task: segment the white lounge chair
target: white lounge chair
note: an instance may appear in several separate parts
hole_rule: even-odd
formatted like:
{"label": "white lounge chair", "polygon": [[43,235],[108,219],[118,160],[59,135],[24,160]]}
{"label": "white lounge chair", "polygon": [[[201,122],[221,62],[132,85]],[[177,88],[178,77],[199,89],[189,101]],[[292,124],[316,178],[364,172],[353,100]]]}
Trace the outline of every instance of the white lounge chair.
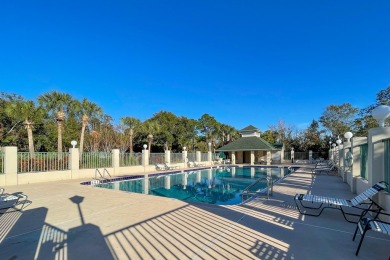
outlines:
{"label": "white lounge chair", "polygon": [[[346,215],[355,216],[360,216],[360,214],[349,213],[344,211],[343,207],[350,207],[359,209],[364,211],[367,210],[371,211],[374,204],[380,211],[382,208],[370,198],[380,191],[385,189],[388,184],[382,181],[376,184],[370,188],[350,200],[339,198],[335,198],[315,195],[307,194],[296,194],[294,198],[297,208],[300,213],[304,215],[315,216],[320,216],[324,209],[329,208],[333,209],[337,209],[341,211],[346,221],[353,223],[357,223],[348,219],[347,219]],[[309,213],[302,210],[307,209],[312,211],[319,210],[319,213]],[[360,207],[365,204],[370,205],[366,208]],[[299,200],[300,205],[297,204]],[[306,201],[306,204],[302,203]],[[316,207],[312,205],[317,205]]]}
{"label": "white lounge chair", "polygon": [[357,250],[355,254],[357,256],[361,247],[364,238],[367,231],[370,231],[368,230],[379,232],[388,235],[390,235],[390,223],[380,219],[380,217],[390,217],[390,214],[385,213],[381,212],[377,214],[376,213],[374,217],[367,217],[365,216],[367,212],[362,212],[361,216],[359,220],[353,237],[353,241],[354,241],[358,230],[362,236],[359,243]]}
{"label": "white lounge chair", "polygon": [[206,165],[201,163],[200,163],[196,161],[192,162],[194,163],[195,167],[202,167]]}
{"label": "white lounge chair", "polygon": [[[20,193],[8,194],[4,194],[4,189],[1,190],[2,194],[0,197],[0,214],[5,213],[22,210],[26,204],[26,203],[30,205],[31,201],[27,200],[27,195]],[[12,209],[11,211],[8,209]]]}
{"label": "white lounge chair", "polygon": [[166,169],[171,170],[178,169],[181,167],[177,166],[173,166],[168,163],[164,163],[164,164],[166,168]]}
{"label": "white lounge chair", "polygon": [[155,164],[156,168],[156,170],[167,170],[166,166],[164,164],[160,164],[159,163]]}

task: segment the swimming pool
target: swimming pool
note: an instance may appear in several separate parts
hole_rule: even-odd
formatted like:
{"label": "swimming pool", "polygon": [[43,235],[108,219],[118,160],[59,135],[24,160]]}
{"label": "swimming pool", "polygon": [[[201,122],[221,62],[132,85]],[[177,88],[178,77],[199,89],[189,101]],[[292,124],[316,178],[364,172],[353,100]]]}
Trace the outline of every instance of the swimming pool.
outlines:
{"label": "swimming pool", "polygon": [[[97,184],[96,187],[126,191],[173,198],[185,201],[197,202],[222,205],[231,205],[241,203],[241,191],[250,185],[260,178],[267,177],[271,177],[274,183],[290,173],[287,167],[274,167],[270,166],[266,167],[224,167],[205,169],[194,171],[187,171],[168,173],[160,173],[153,176],[147,176],[131,180],[119,181]],[[260,182],[252,188],[259,190],[265,188],[265,183]]]}

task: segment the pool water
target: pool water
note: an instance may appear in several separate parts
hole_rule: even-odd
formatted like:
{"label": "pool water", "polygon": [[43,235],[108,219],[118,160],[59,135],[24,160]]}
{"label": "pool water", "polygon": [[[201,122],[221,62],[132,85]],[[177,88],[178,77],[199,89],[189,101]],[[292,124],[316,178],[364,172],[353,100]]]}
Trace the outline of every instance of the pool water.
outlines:
{"label": "pool water", "polygon": [[[98,184],[97,187],[126,191],[173,198],[185,201],[224,205],[231,205],[241,203],[241,194],[243,190],[259,178],[270,176],[274,183],[291,172],[285,167],[220,167],[200,170],[196,171],[189,171],[170,173],[163,173],[152,177],[148,177],[125,181]],[[266,187],[266,183],[260,182],[252,188],[259,190]]]}

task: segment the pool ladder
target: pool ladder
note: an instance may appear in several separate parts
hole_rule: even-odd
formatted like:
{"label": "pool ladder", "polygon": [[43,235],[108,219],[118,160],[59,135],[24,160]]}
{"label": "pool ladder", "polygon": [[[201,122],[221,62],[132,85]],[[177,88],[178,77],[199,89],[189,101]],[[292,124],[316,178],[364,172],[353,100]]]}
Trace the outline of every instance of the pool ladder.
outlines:
{"label": "pool ladder", "polygon": [[[241,196],[242,202],[243,202],[251,196],[260,195],[266,194],[268,200],[271,194],[272,197],[273,191],[273,181],[272,177],[268,176],[266,177],[260,178],[253,183],[251,184],[242,191]],[[265,189],[253,191],[250,189],[252,188],[257,184],[265,181],[267,185]]]}
{"label": "pool ladder", "polygon": [[[110,182],[112,177],[111,176],[107,169],[105,167],[103,170],[103,175],[97,167],[95,170],[95,176],[94,180],[99,182],[99,184],[102,183],[108,183]],[[105,177],[106,174],[110,177],[108,178]],[[101,177],[99,178],[98,179],[98,174]]]}

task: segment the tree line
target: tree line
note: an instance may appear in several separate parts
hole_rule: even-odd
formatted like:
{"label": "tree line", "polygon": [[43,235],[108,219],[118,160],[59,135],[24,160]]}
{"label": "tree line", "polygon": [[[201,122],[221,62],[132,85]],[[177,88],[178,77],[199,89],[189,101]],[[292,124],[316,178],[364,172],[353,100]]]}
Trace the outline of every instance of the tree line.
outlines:
{"label": "tree line", "polygon": [[[123,152],[140,152],[145,143],[151,152],[162,152],[168,149],[179,153],[185,146],[189,152],[197,150],[208,151],[208,143],[212,143],[212,149],[216,149],[240,137],[238,130],[231,126],[217,121],[212,115],[204,114],[198,119],[193,119],[183,116],[179,116],[167,111],[161,111],[156,113],[149,119],[142,121],[134,116],[121,117],[119,124],[114,124],[111,116],[104,113],[102,108],[97,104],[86,99],[78,100],[66,93],[54,91],[40,95],[36,100],[27,100],[19,94],[0,92],[0,146],[17,146],[18,150],[33,153],[37,151],[50,151],[65,152],[71,147],[70,142],[75,139],[79,144],[81,157],[83,151],[110,151],[114,149],[119,149]],[[377,105],[390,103],[390,86],[386,89],[379,91],[373,104],[365,108],[358,108],[349,103],[327,106],[320,117],[312,120],[311,124],[305,129],[298,129],[293,125],[287,125],[282,119],[261,133],[261,137],[272,144],[283,143],[288,150],[294,147],[295,151],[306,151],[311,150],[325,153],[329,148],[329,142],[334,142],[337,137],[343,138],[344,132],[351,131],[356,136],[366,136],[369,129],[379,125],[371,116],[371,112]]]}

